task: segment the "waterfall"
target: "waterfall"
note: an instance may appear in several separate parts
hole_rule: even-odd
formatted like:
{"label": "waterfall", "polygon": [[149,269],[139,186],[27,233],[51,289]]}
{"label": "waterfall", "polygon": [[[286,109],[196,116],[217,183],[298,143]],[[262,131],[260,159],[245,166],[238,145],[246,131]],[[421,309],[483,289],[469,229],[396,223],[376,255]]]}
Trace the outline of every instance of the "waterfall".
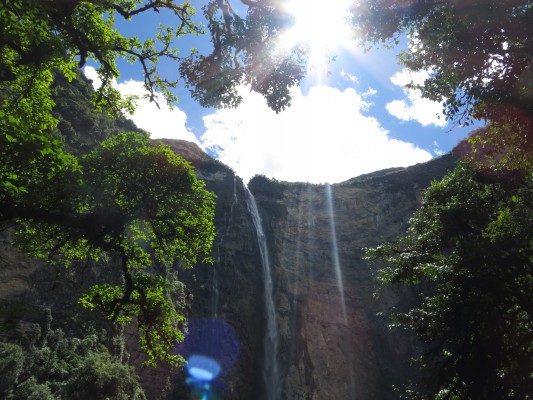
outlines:
{"label": "waterfall", "polygon": [[278,340],[278,334],[275,309],[273,297],[273,287],[266,237],[263,230],[262,221],[260,217],[255,199],[249,189],[245,186],[247,205],[252,217],[256,230],[262,265],[264,288],[264,299],[266,315],[266,329],[264,341],[264,352],[263,377],[266,389],[266,400],[281,400],[281,386],[279,368],[277,360]]}

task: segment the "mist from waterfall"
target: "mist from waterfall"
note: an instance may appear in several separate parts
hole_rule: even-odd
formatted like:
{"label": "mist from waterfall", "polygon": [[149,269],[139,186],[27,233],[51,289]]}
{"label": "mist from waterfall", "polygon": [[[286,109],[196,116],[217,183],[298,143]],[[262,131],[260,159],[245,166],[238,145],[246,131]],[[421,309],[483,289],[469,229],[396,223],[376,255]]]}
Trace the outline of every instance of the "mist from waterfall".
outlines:
{"label": "mist from waterfall", "polygon": [[264,299],[266,319],[266,329],[264,343],[263,377],[266,390],[266,400],[281,400],[281,385],[279,367],[277,359],[278,347],[278,333],[275,308],[273,297],[273,287],[267,243],[263,228],[262,222],[254,196],[245,185],[246,198],[248,209],[252,217],[254,225],[256,229],[258,243],[260,252],[263,275],[264,289]]}

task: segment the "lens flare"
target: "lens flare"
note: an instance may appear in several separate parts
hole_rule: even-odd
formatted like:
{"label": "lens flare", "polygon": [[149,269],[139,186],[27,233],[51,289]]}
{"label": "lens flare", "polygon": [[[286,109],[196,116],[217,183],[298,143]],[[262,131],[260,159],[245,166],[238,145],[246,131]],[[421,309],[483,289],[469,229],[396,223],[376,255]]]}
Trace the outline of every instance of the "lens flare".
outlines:
{"label": "lens flare", "polygon": [[282,36],[281,43],[284,48],[289,49],[299,44],[303,43],[307,45],[309,49],[309,63],[311,68],[323,68],[328,61],[328,56],[330,52],[340,47],[345,47],[349,46],[351,38],[351,33],[348,22],[350,0],[336,0],[329,2],[324,2],[305,0],[288,0],[285,6],[286,12],[294,17],[294,25]]}
{"label": "lens flare", "polygon": [[201,355],[192,355],[187,362],[187,369],[191,377],[201,381],[211,381],[216,378],[219,374],[221,370],[220,364],[215,360],[207,356]]}

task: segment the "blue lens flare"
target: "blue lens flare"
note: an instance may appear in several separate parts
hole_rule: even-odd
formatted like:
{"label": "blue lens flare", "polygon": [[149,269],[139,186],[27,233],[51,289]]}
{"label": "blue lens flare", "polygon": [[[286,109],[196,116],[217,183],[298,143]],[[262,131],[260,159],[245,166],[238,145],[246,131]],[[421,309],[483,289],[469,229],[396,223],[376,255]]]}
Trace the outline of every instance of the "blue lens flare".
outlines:
{"label": "blue lens flare", "polygon": [[187,326],[187,332],[184,342],[176,346],[175,353],[180,355],[187,360],[186,371],[188,375],[186,382],[191,390],[191,400],[219,400],[218,393],[227,392],[228,388],[221,380],[227,375],[237,360],[240,348],[240,344],[232,328],[220,319],[200,319],[198,320],[190,320]]}
{"label": "blue lens flare", "polygon": [[187,369],[190,376],[198,380],[207,382],[211,381],[216,378],[219,374],[221,370],[220,364],[215,360],[207,356],[203,355],[191,355],[187,362]]}
{"label": "blue lens flare", "polygon": [[[240,344],[235,333],[231,327],[223,321],[219,319],[199,319],[197,320],[190,320],[187,327],[187,333],[184,342],[177,345],[175,353],[180,355],[191,363],[192,357],[201,356],[204,358],[199,364],[192,363],[192,367],[204,369],[200,374],[213,374],[215,369],[204,359],[208,359],[217,364],[217,368],[215,376],[220,379],[227,375],[237,360],[240,348]],[[188,370],[189,375],[193,374]]]}

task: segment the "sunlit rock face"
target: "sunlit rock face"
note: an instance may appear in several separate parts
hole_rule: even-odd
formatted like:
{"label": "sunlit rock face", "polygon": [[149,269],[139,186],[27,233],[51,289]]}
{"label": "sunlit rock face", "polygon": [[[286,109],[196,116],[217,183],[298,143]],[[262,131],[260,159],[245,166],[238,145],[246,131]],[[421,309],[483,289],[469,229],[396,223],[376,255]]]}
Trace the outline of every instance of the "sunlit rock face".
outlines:
{"label": "sunlit rock face", "polygon": [[[363,258],[363,249],[395,238],[406,229],[409,218],[420,203],[421,192],[432,180],[441,178],[454,164],[453,157],[446,156],[425,164],[374,173],[331,186],[281,183],[257,177],[248,184],[256,199],[266,233],[274,283],[274,295],[279,333],[279,361],[284,399],[395,399],[391,385],[404,381],[409,374],[408,361],[414,350],[410,337],[389,330],[384,317],[377,314],[399,304],[399,298],[392,292],[375,299],[375,270]],[[215,267],[196,268],[187,278],[194,297],[193,313],[199,317],[211,314],[224,320],[235,329],[241,341],[241,354],[235,367],[222,380],[229,388],[227,399],[261,399],[264,394],[261,372],[264,318],[262,275],[255,231],[245,201],[242,182],[221,165],[208,164],[208,170],[199,164],[197,173],[218,196],[216,224],[218,233],[215,246]]]}

